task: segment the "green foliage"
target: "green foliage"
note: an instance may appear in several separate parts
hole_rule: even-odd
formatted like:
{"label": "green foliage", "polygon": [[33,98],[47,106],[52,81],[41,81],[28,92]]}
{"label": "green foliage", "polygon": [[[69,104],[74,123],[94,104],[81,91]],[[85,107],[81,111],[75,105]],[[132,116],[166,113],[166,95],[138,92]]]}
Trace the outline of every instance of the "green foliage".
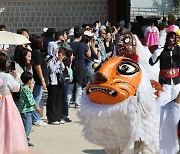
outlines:
{"label": "green foliage", "polygon": [[180,13],[180,0],[174,0],[174,4],[175,12]]}
{"label": "green foliage", "polygon": [[153,7],[157,9],[158,10],[160,10],[164,12],[164,11],[167,12],[172,12],[173,10],[172,11],[173,7],[172,8],[173,5],[172,0],[160,0],[162,1],[156,0],[152,0],[153,3]]}
{"label": "green foliage", "polygon": [[153,7],[157,9],[157,11],[160,11],[166,14],[170,13],[168,12],[173,12],[177,14],[179,14],[180,12],[180,0],[160,0],[162,1],[156,0],[152,0],[153,4]]}

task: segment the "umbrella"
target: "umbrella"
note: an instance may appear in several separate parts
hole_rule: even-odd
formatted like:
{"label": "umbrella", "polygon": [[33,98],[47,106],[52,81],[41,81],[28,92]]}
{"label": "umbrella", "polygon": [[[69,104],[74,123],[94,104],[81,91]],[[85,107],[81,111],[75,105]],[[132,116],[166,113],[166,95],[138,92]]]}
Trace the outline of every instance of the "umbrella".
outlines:
{"label": "umbrella", "polygon": [[31,43],[27,38],[22,35],[10,32],[4,31],[0,31],[0,44],[4,44],[15,45],[19,45]]}

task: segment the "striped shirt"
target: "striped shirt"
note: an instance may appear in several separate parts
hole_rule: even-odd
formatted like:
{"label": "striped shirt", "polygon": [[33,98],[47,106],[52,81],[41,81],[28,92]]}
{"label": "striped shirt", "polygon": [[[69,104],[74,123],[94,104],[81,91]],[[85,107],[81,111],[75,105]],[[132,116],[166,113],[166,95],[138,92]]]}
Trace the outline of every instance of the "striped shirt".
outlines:
{"label": "striped shirt", "polygon": [[34,107],[35,102],[32,92],[31,92],[29,87],[22,87],[20,94],[19,108],[19,112],[22,113],[30,112],[36,109]]}

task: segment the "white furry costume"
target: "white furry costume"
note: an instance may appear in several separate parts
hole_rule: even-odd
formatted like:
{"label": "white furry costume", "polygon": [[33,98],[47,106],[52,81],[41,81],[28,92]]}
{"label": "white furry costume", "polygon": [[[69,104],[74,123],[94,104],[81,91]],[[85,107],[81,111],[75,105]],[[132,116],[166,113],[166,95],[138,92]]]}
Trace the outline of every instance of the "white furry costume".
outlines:
{"label": "white furry costume", "polygon": [[90,101],[85,92],[81,101],[80,111],[78,113],[81,123],[84,126],[83,131],[84,137],[90,142],[101,146],[105,149],[108,154],[131,154],[135,153],[154,154],[159,153],[159,112],[156,103],[151,85],[149,79],[146,74],[144,70],[142,70],[142,77],[137,91],[136,96],[132,96],[123,102],[115,105],[104,105],[96,104]]}
{"label": "white furry costume", "polygon": [[[84,127],[83,132],[84,137],[90,142],[98,145],[103,147],[108,154],[135,154],[139,153],[148,154],[174,154],[178,151],[177,130],[176,132],[178,120],[180,116],[180,106],[173,101],[167,104],[167,106],[162,107],[157,104],[154,94],[154,90],[151,86],[150,79],[158,81],[159,71],[159,63],[153,67],[149,65],[149,59],[151,54],[148,48],[142,45],[136,35],[135,37],[137,46],[135,52],[138,56],[138,62],[141,66],[142,72],[142,77],[136,93],[136,96],[132,96],[120,103],[113,105],[102,105],[91,102],[86,93],[84,93],[81,103],[80,110],[78,113],[81,123]],[[125,48],[121,48],[120,53]],[[160,121],[160,113],[161,115],[161,124]],[[160,143],[160,150],[159,147],[159,141]]]}
{"label": "white furry costume", "polygon": [[138,59],[138,63],[141,64],[146,71],[150,80],[153,80],[158,81],[159,72],[160,70],[159,66],[159,62],[158,62],[153,66],[152,67],[149,63],[149,60],[152,54],[151,53],[148,47],[147,46],[143,46],[142,44],[136,35],[134,35],[136,40],[137,46],[136,50],[136,54],[137,54],[139,58]]}

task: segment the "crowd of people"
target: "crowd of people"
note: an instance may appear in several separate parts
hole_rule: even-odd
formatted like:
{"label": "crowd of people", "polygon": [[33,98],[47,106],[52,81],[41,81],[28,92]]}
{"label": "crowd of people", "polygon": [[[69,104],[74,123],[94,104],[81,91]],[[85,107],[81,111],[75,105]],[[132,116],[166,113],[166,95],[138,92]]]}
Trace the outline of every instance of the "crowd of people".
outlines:
{"label": "crowd of people", "polygon": [[[42,35],[30,34],[28,30],[23,28],[18,30],[16,34],[21,34],[30,40],[31,44],[23,44],[15,47],[14,54],[11,58],[11,63],[15,62],[15,68],[11,68],[8,62],[8,52],[13,49],[8,45],[0,45],[0,95],[0,135],[4,136],[3,142],[0,146],[0,153],[7,154],[12,153],[12,151],[24,150],[27,149],[27,145],[33,146],[29,139],[29,135],[31,131],[32,125],[41,126],[46,126],[47,124],[57,125],[72,121],[69,117],[69,107],[73,104],[76,109],[81,105],[80,102],[83,91],[87,84],[92,78],[94,71],[93,67],[95,63],[98,65],[109,58],[115,56],[120,56],[116,53],[121,51],[117,49],[119,44],[124,43],[129,43],[128,39],[123,40],[123,42],[119,41],[121,37],[124,33],[132,33],[136,35],[144,46],[152,53],[150,64],[153,65],[160,59],[160,74],[159,81],[168,92],[170,101],[176,98],[179,92],[180,78],[179,80],[180,52],[180,31],[179,27],[180,20],[175,18],[171,13],[167,19],[164,16],[163,20],[149,19],[138,16],[133,23],[128,23],[126,27],[124,20],[115,25],[111,25],[108,21],[103,25],[99,20],[91,24],[84,24],[81,26],[76,26],[66,30],[61,31],[57,31],[53,28],[44,28]],[[43,90],[48,90],[48,95],[46,109],[47,123],[41,120],[41,102]],[[173,63],[174,72],[173,77],[168,75],[164,69],[172,68]],[[168,65],[166,62],[169,56],[172,58]],[[0,29],[1,31],[7,28],[1,24]],[[161,51],[173,51],[171,55]],[[128,57],[137,60],[135,54]],[[18,133],[11,133],[14,129]],[[173,82],[169,79],[173,78]],[[23,135],[23,128],[25,132]]]}

